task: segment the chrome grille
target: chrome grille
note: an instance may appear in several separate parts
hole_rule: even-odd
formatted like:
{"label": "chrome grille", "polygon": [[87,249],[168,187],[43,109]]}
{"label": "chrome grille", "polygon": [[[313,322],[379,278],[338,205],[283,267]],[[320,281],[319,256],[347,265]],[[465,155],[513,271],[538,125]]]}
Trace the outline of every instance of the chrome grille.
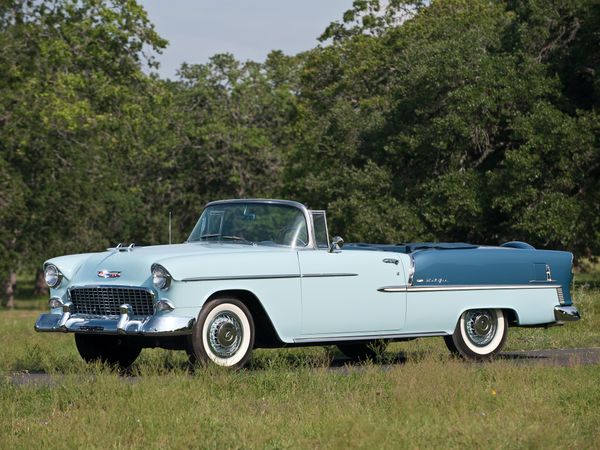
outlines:
{"label": "chrome grille", "polygon": [[153,314],[153,292],[147,289],[142,288],[103,286],[72,288],[70,291],[70,299],[73,304],[73,312],[77,314],[81,314],[97,316],[119,316],[119,305],[126,304],[132,305],[133,310],[133,315],[147,316]]}
{"label": "chrome grille", "polygon": [[557,290],[559,302],[561,305],[564,304],[564,296],[562,287],[558,287]]}

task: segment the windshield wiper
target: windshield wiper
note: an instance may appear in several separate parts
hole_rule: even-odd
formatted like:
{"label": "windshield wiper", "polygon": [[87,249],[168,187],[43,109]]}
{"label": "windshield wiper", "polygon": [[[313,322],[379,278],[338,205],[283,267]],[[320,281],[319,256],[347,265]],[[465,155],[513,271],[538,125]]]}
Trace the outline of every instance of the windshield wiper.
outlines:
{"label": "windshield wiper", "polygon": [[209,238],[213,238],[217,237],[224,240],[230,240],[251,245],[255,245],[255,243],[242,237],[237,236],[233,236],[223,235],[215,233],[216,234],[205,234],[200,236],[199,238],[200,240]]}

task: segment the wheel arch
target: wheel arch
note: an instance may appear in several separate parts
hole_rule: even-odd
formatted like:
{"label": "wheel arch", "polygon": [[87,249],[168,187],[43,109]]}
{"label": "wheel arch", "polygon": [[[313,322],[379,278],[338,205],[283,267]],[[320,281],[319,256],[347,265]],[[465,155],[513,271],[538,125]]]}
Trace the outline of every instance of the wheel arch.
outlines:
{"label": "wheel arch", "polygon": [[511,308],[509,308],[504,307],[498,309],[502,309],[506,316],[508,323],[508,327],[515,326],[519,326],[519,317],[517,311]]}
{"label": "wheel arch", "polygon": [[253,319],[256,333],[254,347],[258,348],[262,347],[267,348],[279,347],[284,345],[271,320],[264,307],[256,295],[250,291],[242,289],[228,289],[216,291],[206,299],[205,305],[210,301],[219,298],[235,298],[241,301],[249,310]]}

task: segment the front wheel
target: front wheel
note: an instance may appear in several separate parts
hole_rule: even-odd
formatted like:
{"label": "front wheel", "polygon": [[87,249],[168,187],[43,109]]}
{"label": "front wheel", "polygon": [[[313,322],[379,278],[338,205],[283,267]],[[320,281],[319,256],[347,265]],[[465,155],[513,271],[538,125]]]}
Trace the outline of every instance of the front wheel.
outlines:
{"label": "front wheel", "polygon": [[207,302],[201,310],[189,340],[187,350],[190,362],[204,364],[213,363],[224,367],[241,368],[249,361],[254,344],[255,332],[253,319],[249,310],[240,300],[233,298],[219,298]]}
{"label": "front wheel", "polygon": [[133,343],[126,336],[102,335],[95,335],[81,334],[77,333],[75,336],[75,344],[80,355],[85,361],[89,363],[97,361],[117,366],[124,369],[130,366],[137,358],[141,351],[141,347]]}
{"label": "front wheel", "polygon": [[467,359],[482,360],[489,359],[498,353],[503,346],[507,335],[507,321],[503,312],[501,309],[477,309],[475,310],[467,310],[462,314],[452,335],[446,336],[444,338],[446,345],[451,352]]}

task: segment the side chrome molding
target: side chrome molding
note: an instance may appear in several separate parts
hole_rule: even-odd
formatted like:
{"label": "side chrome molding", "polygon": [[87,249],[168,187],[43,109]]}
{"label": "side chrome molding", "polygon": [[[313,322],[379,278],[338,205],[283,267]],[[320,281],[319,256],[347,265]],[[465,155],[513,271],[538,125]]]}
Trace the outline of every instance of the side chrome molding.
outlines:
{"label": "side chrome molding", "polygon": [[180,281],[184,282],[207,281],[241,280],[253,280],[276,279],[310,278],[337,277],[348,277],[359,276],[355,273],[308,273],[304,274],[278,274],[256,275],[223,276],[211,277],[201,277],[185,278]]}
{"label": "side chrome molding", "polygon": [[380,292],[392,293],[395,292],[422,292],[445,291],[465,291],[488,290],[502,290],[525,289],[557,289],[561,287],[557,285],[454,285],[432,286],[421,286],[417,287],[404,285],[399,285],[395,286],[386,286],[376,289]]}

